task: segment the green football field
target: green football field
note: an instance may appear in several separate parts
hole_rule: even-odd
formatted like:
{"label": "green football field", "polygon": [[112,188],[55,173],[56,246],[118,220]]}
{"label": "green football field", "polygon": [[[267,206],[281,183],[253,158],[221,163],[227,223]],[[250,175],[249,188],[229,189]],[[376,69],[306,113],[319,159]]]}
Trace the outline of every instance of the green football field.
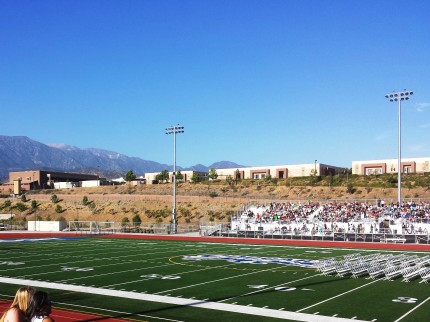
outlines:
{"label": "green football field", "polygon": [[424,283],[420,276],[406,283],[401,275],[389,281],[382,277],[370,278],[367,274],[354,279],[349,273],[339,277],[336,273],[324,275],[317,268],[319,262],[329,259],[336,263],[346,262],[346,258],[388,258],[399,258],[404,255],[402,262],[430,255],[429,252],[410,251],[406,252],[378,250],[302,247],[292,246],[134,239],[92,238],[71,239],[61,238],[41,239],[35,240],[0,240],[0,299],[11,299],[18,287],[29,285],[50,292],[55,307],[133,321],[319,321],[428,321],[430,314],[430,284]]}

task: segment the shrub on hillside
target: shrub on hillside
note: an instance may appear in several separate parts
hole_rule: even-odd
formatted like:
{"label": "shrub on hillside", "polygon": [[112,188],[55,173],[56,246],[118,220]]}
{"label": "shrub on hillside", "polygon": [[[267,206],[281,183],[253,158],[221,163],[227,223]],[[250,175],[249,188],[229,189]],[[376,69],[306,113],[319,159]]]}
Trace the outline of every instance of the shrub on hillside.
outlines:
{"label": "shrub on hillside", "polygon": [[139,215],[137,214],[132,217],[132,221],[134,226],[140,226],[140,225],[142,221]]}
{"label": "shrub on hillside", "polygon": [[18,202],[15,206],[15,207],[17,210],[22,212],[28,209],[28,208],[24,203],[20,202]]}

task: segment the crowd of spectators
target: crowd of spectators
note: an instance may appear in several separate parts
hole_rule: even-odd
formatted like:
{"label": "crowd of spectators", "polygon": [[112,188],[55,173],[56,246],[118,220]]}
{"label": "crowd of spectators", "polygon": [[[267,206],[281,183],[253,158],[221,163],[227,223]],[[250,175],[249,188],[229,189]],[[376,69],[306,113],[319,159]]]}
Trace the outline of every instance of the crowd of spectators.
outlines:
{"label": "crowd of spectators", "polygon": [[304,204],[296,204],[288,202],[282,203],[271,203],[268,205],[247,206],[243,213],[250,219],[257,223],[264,223],[279,222],[284,223],[305,221],[309,219],[315,219],[326,222],[344,222],[357,221],[365,219],[377,219],[384,216],[389,216],[394,219],[399,218],[404,218],[410,221],[418,221],[429,222],[430,218],[430,202],[408,202],[402,203],[399,208],[398,205],[393,203],[386,205],[382,201],[378,201],[376,205],[366,202],[330,202],[326,203],[312,202],[308,202]]}

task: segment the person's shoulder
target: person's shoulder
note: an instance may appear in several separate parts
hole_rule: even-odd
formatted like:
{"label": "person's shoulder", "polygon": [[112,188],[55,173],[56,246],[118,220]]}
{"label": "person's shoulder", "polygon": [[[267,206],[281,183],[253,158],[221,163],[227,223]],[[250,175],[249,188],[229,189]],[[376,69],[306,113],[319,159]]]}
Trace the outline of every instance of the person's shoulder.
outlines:
{"label": "person's shoulder", "polygon": [[4,321],[15,320],[19,320],[22,314],[20,310],[18,308],[14,307],[11,308],[7,310]]}
{"label": "person's shoulder", "polygon": [[42,322],[55,322],[54,319],[53,320],[50,316],[46,316],[43,320]]}

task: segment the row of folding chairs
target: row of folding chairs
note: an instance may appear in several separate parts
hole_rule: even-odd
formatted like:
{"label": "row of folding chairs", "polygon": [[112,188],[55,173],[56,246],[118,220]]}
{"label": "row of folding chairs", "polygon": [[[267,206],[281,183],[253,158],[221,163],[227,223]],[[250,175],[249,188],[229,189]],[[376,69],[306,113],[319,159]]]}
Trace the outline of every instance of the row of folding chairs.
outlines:
{"label": "row of folding chairs", "polygon": [[430,268],[428,267],[426,267],[425,270],[421,271],[420,274],[422,281],[421,279],[420,283],[425,283],[427,284],[430,280]]}
{"label": "row of folding chairs", "polygon": [[410,281],[421,277],[423,272],[430,270],[430,268],[424,267],[426,266],[417,265],[416,266],[412,266],[407,269],[403,274],[403,281],[406,282],[410,282]]}
{"label": "row of folding chairs", "polygon": [[368,275],[370,279],[383,278],[387,280],[393,280],[402,277],[404,282],[409,282],[417,278],[421,278],[423,283],[427,283],[430,279],[430,265],[430,256],[420,257],[416,255],[398,254],[399,255],[375,253],[363,256],[359,253],[346,255],[342,259],[330,258],[317,263],[317,270],[326,276],[335,274],[339,277],[350,276],[356,278]]}

